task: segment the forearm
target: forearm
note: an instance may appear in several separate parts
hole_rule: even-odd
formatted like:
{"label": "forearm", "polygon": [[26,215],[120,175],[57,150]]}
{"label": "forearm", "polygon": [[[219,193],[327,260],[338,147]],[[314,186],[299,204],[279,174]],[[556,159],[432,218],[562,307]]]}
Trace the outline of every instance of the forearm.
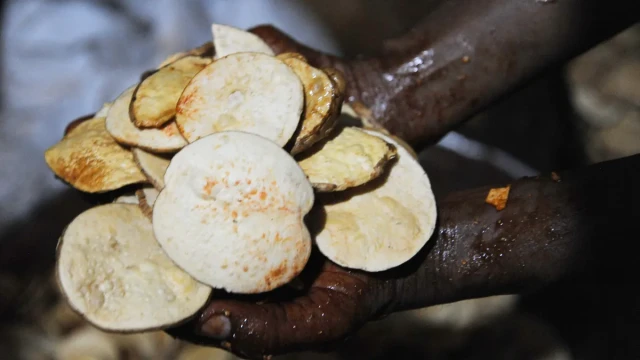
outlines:
{"label": "forearm", "polygon": [[430,14],[410,33],[386,44],[384,53],[378,58],[349,62],[347,80],[350,95],[370,107],[375,118],[392,132],[413,144],[434,140],[482,109],[550,67],[561,64],[634,23],[640,13],[640,2],[621,0],[608,1],[592,0],[527,1],[497,0],[480,1],[472,0],[451,0],[445,2],[435,11]]}
{"label": "forearm", "polygon": [[484,202],[489,187],[454,194],[439,203],[439,227],[424,251],[402,269],[394,282],[396,296],[390,310],[397,311],[485,296],[532,291],[561,279],[589,270],[601,278],[614,279],[630,270],[635,262],[630,246],[635,246],[640,212],[635,204],[640,203],[640,155],[635,156],[551,176],[518,180],[513,183],[506,208],[500,212]]}

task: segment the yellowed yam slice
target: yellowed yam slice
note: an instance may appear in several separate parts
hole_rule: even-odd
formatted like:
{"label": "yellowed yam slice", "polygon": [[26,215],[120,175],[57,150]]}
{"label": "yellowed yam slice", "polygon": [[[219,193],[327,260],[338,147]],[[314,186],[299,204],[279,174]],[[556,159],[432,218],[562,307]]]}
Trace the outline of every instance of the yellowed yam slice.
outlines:
{"label": "yellowed yam slice", "polygon": [[126,145],[133,146],[149,150],[153,152],[173,152],[177,151],[186,145],[186,141],[180,134],[174,122],[169,122],[161,128],[140,129],[135,126],[131,120],[129,110],[129,106],[136,86],[132,86],[123,92],[115,101],[107,114],[106,123],[107,131],[119,142]]}
{"label": "yellowed yam slice", "polygon": [[218,59],[235,53],[248,52],[260,53],[272,56],[275,54],[272,50],[261,38],[254,34],[231,26],[220,24],[212,24],[211,29],[213,38],[213,42],[215,50],[215,58]]}
{"label": "yellowed yam slice", "polygon": [[114,190],[132,184],[146,182],[146,178],[134,161],[132,153],[116,142],[106,130],[104,118],[92,118],[76,125],[60,142],[48,149],[45,153],[46,163],[57,176],[78,190],[90,193],[99,193]]}
{"label": "yellowed yam slice", "polygon": [[307,149],[320,140],[328,136],[335,126],[342,104],[343,98],[334,83],[326,73],[309,65],[295,56],[291,55],[283,60],[296,74],[300,79],[303,85],[305,93],[305,108],[302,117],[302,121],[299,130],[295,136],[295,141],[291,150],[291,154],[295,155]]}
{"label": "yellowed yam slice", "polygon": [[347,127],[339,130],[336,135],[318,144],[318,149],[313,149],[312,153],[298,162],[300,166],[308,177],[314,188],[321,192],[340,191],[367,183],[382,174],[386,166],[396,155],[395,147],[381,138],[354,127]]}
{"label": "yellowed yam slice", "polygon": [[283,62],[274,57],[258,53],[236,53],[220,59],[207,66],[192,79],[180,98],[176,111],[176,122],[181,133],[189,142],[193,142],[204,136],[224,131],[241,131],[256,134],[283,146],[289,141],[299,124],[304,102],[304,95],[302,83],[294,71]]}
{"label": "yellowed yam slice", "polygon": [[381,138],[397,147],[398,151],[398,159],[387,173],[374,181],[360,188],[333,194],[323,199],[326,216],[324,227],[318,234],[315,240],[321,252],[332,261],[342,266],[372,272],[383,271],[400,265],[406,262],[419,252],[431,237],[434,231],[437,213],[435,200],[428,177],[418,162],[401,146],[388,137],[376,132],[365,130],[370,134]]}
{"label": "yellowed yam slice", "polygon": [[207,65],[212,62],[212,58],[206,58],[198,56],[185,56],[166,66],[158,70],[140,82],[134,91],[130,107],[130,114],[133,121],[134,125],[140,128],[158,128],[174,118],[176,106],[182,92],[192,78]]}
{"label": "yellowed yam slice", "polygon": [[212,288],[201,284],[175,265],[165,254],[155,240],[151,223],[138,206],[131,204],[108,204],[92,208],[82,213],[71,222],[63,234],[58,247],[57,272],[59,284],[71,307],[94,325],[106,331],[121,332],[136,332],[163,328],[177,324],[191,317],[206,303]]}
{"label": "yellowed yam slice", "polygon": [[165,186],[156,200],[153,209],[153,225],[156,238],[167,254],[173,261],[203,283],[235,293],[259,293],[269,291],[286,284],[298,275],[307,263],[311,250],[310,234],[304,222],[304,216],[310,211],[314,201],[313,189],[295,160],[283,149],[274,143],[258,135],[231,131],[207,136],[187,146],[174,157],[165,174]]}
{"label": "yellowed yam slice", "polygon": [[135,161],[151,183],[157,190],[161,190],[164,186],[164,175],[171,161],[171,157],[166,155],[151,153],[135,147],[132,151]]}

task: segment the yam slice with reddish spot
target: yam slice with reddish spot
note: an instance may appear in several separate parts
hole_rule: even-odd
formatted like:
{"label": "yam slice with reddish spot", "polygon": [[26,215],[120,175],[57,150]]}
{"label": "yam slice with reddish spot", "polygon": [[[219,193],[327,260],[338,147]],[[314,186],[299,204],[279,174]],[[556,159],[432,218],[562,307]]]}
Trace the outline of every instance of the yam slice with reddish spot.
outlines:
{"label": "yam slice with reddish spot", "polygon": [[234,293],[260,293],[272,290],[288,283],[300,273],[308,261],[311,250],[310,234],[303,219],[313,206],[314,192],[304,173],[290,154],[271,141],[254,134],[231,131],[205,137],[187,146],[174,157],[165,174],[165,186],[156,199],[153,209],[153,224],[156,238],[169,257],[182,268],[203,283]]}
{"label": "yam slice with reddish spot", "polygon": [[205,136],[225,131],[241,131],[259,135],[283,147],[288,142],[298,127],[304,104],[304,93],[301,81],[292,69],[283,62],[274,57],[258,53],[236,53],[213,62],[196,75],[187,86],[181,96],[176,109],[176,122],[181,133],[189,142],[193,142]]}

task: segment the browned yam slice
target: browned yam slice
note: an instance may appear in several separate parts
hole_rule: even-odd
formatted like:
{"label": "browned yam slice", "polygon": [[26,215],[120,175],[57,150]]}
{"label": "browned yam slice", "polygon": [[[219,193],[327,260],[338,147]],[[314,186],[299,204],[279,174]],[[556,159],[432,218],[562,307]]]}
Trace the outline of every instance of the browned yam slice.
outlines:
{"label": "browned yam slice", "polygon": [[161,154],[156,154],[148,152],[138,148],[134,148],[132,151],[136,162],[153,186],[158,190],[162,190],[164,187],[164,174],[170,163],[172,156]]}
{"label": "browned yam slice", "polygon": [[386,167],[396,156],[396,147],[381,138],[370,134],[362,130],[352,127],[342,128],[335,136],[318,144],[311,154],[299,161],[299,164],[316,190],[322,192],[340,191],[365,184],[381,175]]}
{"label": "browned yam slice", "polygon": [[50,148],[45,153],[45,159],[48,165],[57,176],[78,190],[90,193],[100,193],[114,190],[132,184],[146,182],[146,178],[136,164],[130,151],[116,142],[106,130],[104,118],[93,118],[79,124],[58,143]]}
{"label": "browned yam slice", "polygon": [[195,56],[186,56],[158,70],[143,80],[135,89],[133,95],[129,110],[131,118],[135,126],[142,128],[158,128],[174,118],[176,106],[182,92],[192,78],[207,65],[212,62],[212,59]]}
{"label": "browned yam slice", "polygon": [[303,85],[305,93],[305,108],[303,114],[303,119],[297,132],[294,136],[295,140],[290,154],[295,155],[307,149],[320,140],[328,136],[333,129],[339,116],[343,98],[336,85],[325,72],[309,65],[295,56],[291,55],[282,59],[296,74],[300,79]]}

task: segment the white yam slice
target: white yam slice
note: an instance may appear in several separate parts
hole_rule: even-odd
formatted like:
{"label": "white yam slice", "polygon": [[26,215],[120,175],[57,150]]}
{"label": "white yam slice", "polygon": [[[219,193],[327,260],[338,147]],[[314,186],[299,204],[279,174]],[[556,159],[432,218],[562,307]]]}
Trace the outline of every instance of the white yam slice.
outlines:
{"label": "white yam slice", "polygon": [[152,187],[145,187],[136,191],[136,198],[137,202],[145,215],[151,218],[154,204],[158,195],[159,195],[159,191]]}
{"label": "white yam slice", "polygon": [[185,56],[162,68],[150,75],[140,82],[134,91],[130,107],[130,114],[135,126],[139,128],[158,128],[174,118],[177,102],[184,89],[192,78],[207,65],[212,62],[212,58],[207,58],[196,56]]}
{"label": "white yam slice", "polygon": [[218,59],[233,54],[243,52],[249,52],[260,53],[272,56],[274,56],[274,52],[272,50],[261,38],[254,34],[231,26],[219,24],[212,24],[211,29],[213,38],[213,42],[215,50],[215,58]]}
{"label": "white yam slice", "polygon": [[130,204],[108,204],[89,209],[74,219],[65,230],[58,246],[57,274],[60,287],[71,307],[94,325],[106,331],[119,332],[136,332],[163,328],[180,323],[195,314],[206,302],[211,292],[211,288],[199,283],[178,267],[168,258],[155,240],[151,223],[138,206]]}
{"label": "white yam slice", "polygon": [[171,159],[169,156],[150,153],[141,149],[135,148],[132,151],[135,161],[151,183],[156,189],[161,190],[164,186],[164,175],[168,166],[169,166]]}
{"label": "white yam slice", "polygon": [[308,177],[314,188],[321,192],[340,191],[364,184],[378,177],[389,163],[396,155],[396,148],[381,138],[354,127],[341,128],[333,137],[318,144],[312,153],[298,162],[300,166]]}
{"label": "white yam slice", "polygon": [[428,176],[417,161],[401,146],[385,135],[372,131],[364,130],[371,134],[397,146],[398,159],[386,174],[359,189],[351,189],[341,193],[335,193],[324,199],[324,209],[326,213],[326,222],[315,238],[319,250],[332,261],[344,267],[374,272],[387,270],[405,263],[421,250],[433,234],[437,215],[436,204]]}
{"label": "white yam slice", "polygon": [[114,190],[132,184],[147,182],[146,178],[135,163],[131,152],[116,142],[106,130],[104,118],[94,118],[77,123],[59,143],[46,150],[45,155],[46,163],[57,176],[78,190],[90,193],[100,193]]}
{"label": "white yam slice", "polygon": [[135,191],[134,193],[122,195],[118,197],[114,200],[114,203],[133,204],[139,204],[138,197]]}
{"label": "white yam slice", "polygon": [[294,71],[283,62],[274,57],[257,53],[237,53],[220,59],[207,66],[193,78],[182,94],[176,109],[176,122],[182,135],[191,143],[204,136],[218,132],[235,130],[257,134],[282,146],[286,144],[296,130],[300,121],[304,103],[304,95],[302,83]]}
{"label": "white yam slice", "polygon": [[123,92],[114,102],[107,115],[106,124],[108,132],[119,142],[126,145],[134,146],[156,152],[174,152],[182,148],[187,142],[180,134],[174,122],[169,123],[160,128],[140,129],[135,126],[131,120],[129,110],[129,106],[131,102],[133,93],[136,87],[132,86]]}
{"label": "white yam slice", "polygon": [[302,122],[298,131],[295,135],[295,141],[291,150],[291,154],[295,155],[309,148],[318,141],[328,136],[333,129],[340,113],[343,98],[335,84],[325,72],[308,65],[305,61],[301,60],[293,55],[290,55],[283,60],[298,76],[302,82],[305,93],[305,105]]}
{"label": "white yam slice", "polygon": [[312,207],[314,200],[313,189],[295,160],[282,148],[260,136],[242,132],[231,131],[211,135],[192,143],[176,154],[165,174],[165,187],[157,198],[153,210],[153,227],[158,242],[173,261],[203,283],[235,293],[259,293],[269,291],[287,283],[300,273],[308,261],[311,249],[310,235],[303,220]]}

